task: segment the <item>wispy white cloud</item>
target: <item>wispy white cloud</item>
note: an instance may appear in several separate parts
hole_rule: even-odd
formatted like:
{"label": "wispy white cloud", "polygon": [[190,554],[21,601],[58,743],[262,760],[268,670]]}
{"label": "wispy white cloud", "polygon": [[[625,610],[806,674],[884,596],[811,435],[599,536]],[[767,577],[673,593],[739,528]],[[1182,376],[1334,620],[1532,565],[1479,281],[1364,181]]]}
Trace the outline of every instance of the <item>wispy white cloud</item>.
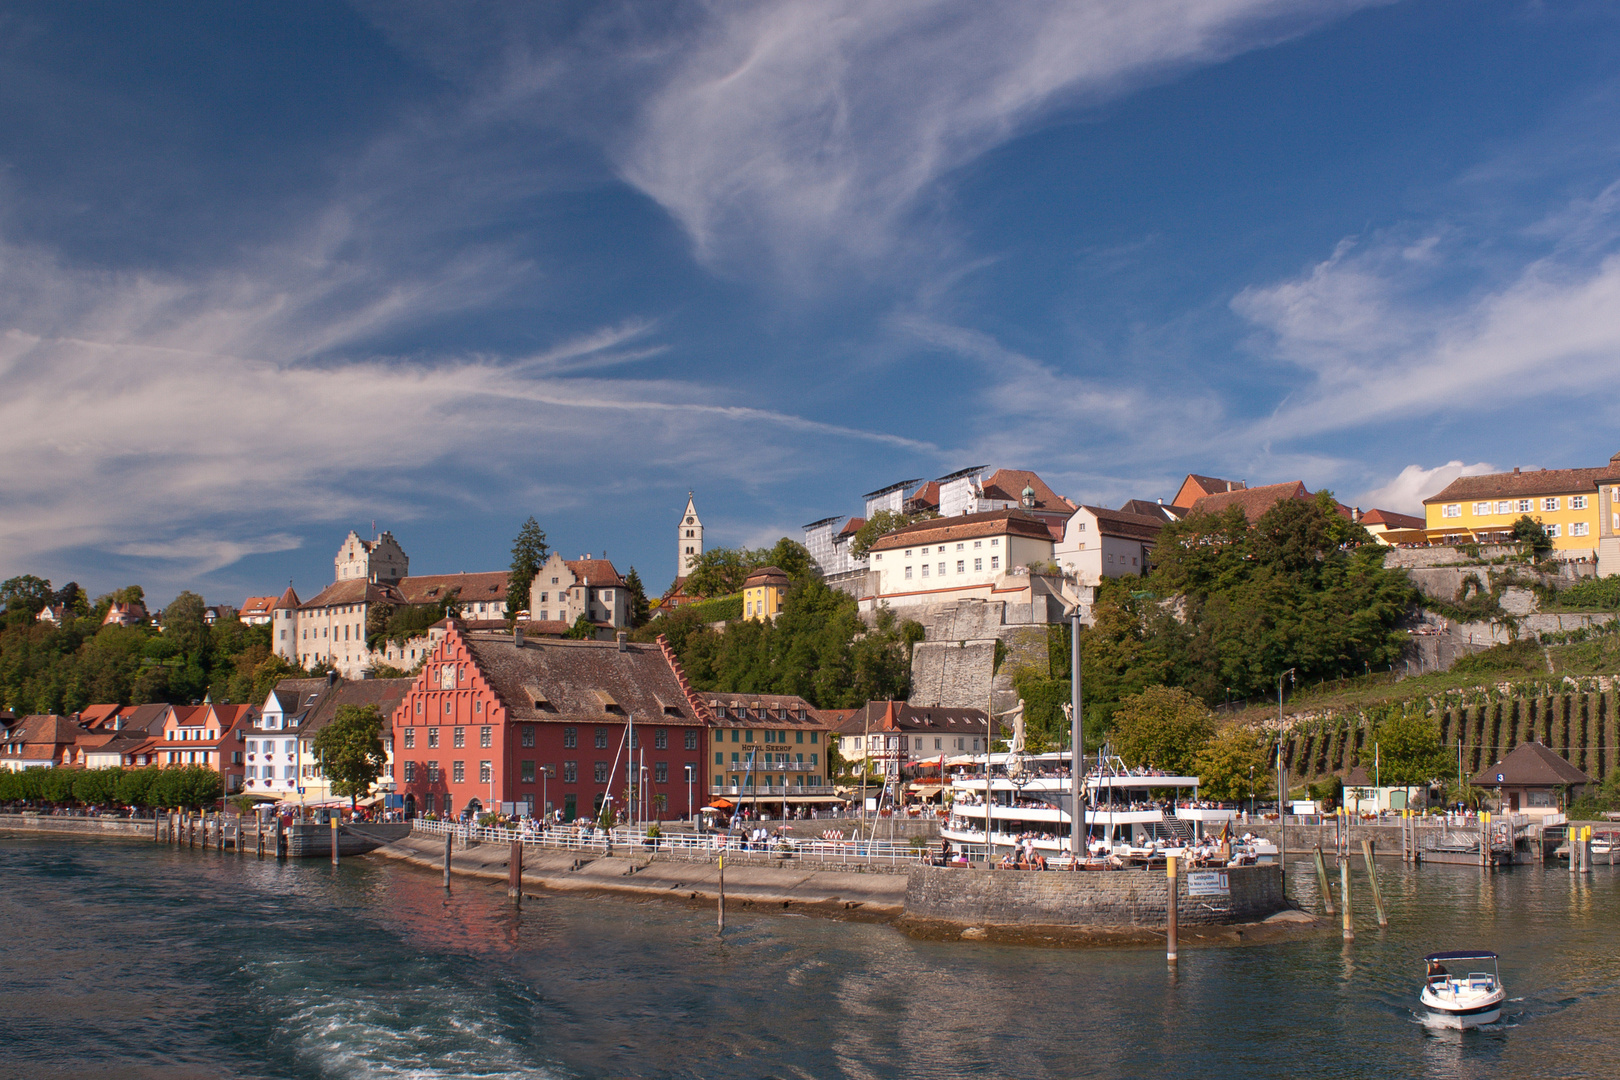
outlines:
{"label": "wispy white cloud", "polygon": [[624,177],[665,206],[691,234],[700,258],[714,265],[766,249],[778,265],[801,275],[826,257],[867,261],[905,244],[905,224],[939,178],[1003,142],[1055,107],[1100,101],[1172,70],[1214,62],[1308,29],[1364,4],[1348,0],[1306,4],[1284,0],[1077,0],[1015,5],[988,5],[947,0],[774,0],[760,3],[709,6],[680,49],[661,53],[652,91],[636,103],[629,127],[607,144]]}
{"label": "wispy white cloud", "polygon": [[1453,460],[1443,465],[1427,469],[1415,464],[1406,466],[1398,475],[1383,485],[1364,491],[1359,498],[1359,504],[1367,509],[1378,508],[1421,516],[1423,512],[1423,500],[1436,494],[1459,477],[1488,474],[1497,470],[1495,466],[1485,462],[1466,464],[1460,460]]}
{"label": "wispy white cloud", "polygon": [[620,176],[659,203],[687,232],[702,263],[738,273],[770,267],[795,284],[809,288],[852,266],[864,270],[907,251],[933,264],[947,239],[926,225],[941,178],[1024,131],[1055,109],[1099,103],[1152,80],[1286,39],[1381,0],[1068,0],[992,5],[956,0],[764,0],[719,5],[690,0],[658,6],[598,4],[589,17],[571,21],[527,4],[471,19],[461,5],[367,5],[395,41],[471,88],[470,116],[560,127],[602,149]]}
{"label": "wispy white cloud", "polygon": [[[684,462],[710,475],[759,483],[806,467],[796,449],[804,438],[926,449],[916,440],[816,421],[690,380],[593,377],[583,369],[658,352],[650,320],[634,320],[599,329],[514,363],[486,356],[398,359],[366,355],[359,343],[440,303],[454,309],[473,303],[455,283],[382,279],[364,284],[346,266],[310,260],[290,274],[275,259],[192,281],[72,270],[37,249],[0,246],[0,447],[8,466],[0,486],[0,573],[14,572],[53,549],[92,548],[169,564],[158,575],[207,574],[249,554],[287,550],[298,541],[284,526],[380,514],[400,521],[459,498],[548,461],[585,459],[604,476],[635,463]],[[774,433],[767,451],[749,450],[762,430]]]}
{"label": "wispy white cloud", "polygon": [[[1546,396],[1620,390],[1620,242],[1620,216],[1611,192],[1556,210],[1524,231],[1543,241],[1543,252],[1468,290],[1444,288],[1469,256],[1466,239],[1436,240],[1431,233],[1418,242],[1398,236],[1342,244],[1332,256],[1295,279],[1243,291],[1234,299],[1233,309],[1265,334],[1260,350],[1302,368],[1310,376],[1270,416],[1252,426],[1249,438],[1290,440],[1460,410],[1479,415]],[[1480,276],[1472,266],[1463,275]]]}

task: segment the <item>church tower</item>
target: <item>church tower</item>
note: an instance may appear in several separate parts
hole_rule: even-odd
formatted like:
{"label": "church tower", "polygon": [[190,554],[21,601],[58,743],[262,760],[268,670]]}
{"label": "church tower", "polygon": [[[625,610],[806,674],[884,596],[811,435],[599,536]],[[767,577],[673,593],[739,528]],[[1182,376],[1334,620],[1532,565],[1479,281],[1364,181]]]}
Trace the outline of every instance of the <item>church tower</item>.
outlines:
{"label": "church tower", "polygon": [[677,568],[677,578],[684,578],[690,574],[703,553],[703,526],[697,514],[691,492],[689,492],[688,502],[678,527]]}

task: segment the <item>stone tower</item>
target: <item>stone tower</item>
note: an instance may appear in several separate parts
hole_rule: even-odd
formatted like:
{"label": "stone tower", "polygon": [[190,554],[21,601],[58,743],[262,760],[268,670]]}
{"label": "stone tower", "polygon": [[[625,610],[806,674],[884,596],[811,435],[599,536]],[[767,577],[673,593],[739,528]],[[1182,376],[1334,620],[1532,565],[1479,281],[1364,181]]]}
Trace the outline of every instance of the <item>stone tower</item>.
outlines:
{"label": "stone tower", "polygon": [[697,514],[691,492],[689,492],[688,502],[678,527],[677,566],[676,578],[683,578],[689,575],[703,553],[703,526]]}

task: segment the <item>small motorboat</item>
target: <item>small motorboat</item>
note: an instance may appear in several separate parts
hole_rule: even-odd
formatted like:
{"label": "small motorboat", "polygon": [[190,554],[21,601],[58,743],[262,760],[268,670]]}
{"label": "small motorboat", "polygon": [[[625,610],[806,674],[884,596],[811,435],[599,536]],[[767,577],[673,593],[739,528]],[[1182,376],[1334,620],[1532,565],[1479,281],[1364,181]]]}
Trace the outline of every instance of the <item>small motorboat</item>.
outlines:
{"label": "small motorboat", "polygon": [[[1432,953],[1425,957],[1426,974],[1420,1000],[1432,1023],[1449,1028],[1466,1029],[1493,1023],[1499,1019],[1505,995],[1499,976],[1497,954],[1486,951],[1449,951]],[[1490,970],[1455,973],[1446,965],[1458,965],[1465,969],[1477,965],[1482,967],[1488,962]]]}

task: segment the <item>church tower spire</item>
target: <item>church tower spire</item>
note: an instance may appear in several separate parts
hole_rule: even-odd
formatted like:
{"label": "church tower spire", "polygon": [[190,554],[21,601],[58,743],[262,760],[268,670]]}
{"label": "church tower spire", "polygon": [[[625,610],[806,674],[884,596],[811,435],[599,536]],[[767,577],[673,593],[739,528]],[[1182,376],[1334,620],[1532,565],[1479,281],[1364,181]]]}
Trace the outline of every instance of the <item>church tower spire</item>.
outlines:
{"label": "church tower spire", "polygon": [[678,538],[677,553],[677,578],[684,578],[690,574],[703,553],[703,526],[694,505],[693,493],[689,491],[687,504],[677,531]]}

